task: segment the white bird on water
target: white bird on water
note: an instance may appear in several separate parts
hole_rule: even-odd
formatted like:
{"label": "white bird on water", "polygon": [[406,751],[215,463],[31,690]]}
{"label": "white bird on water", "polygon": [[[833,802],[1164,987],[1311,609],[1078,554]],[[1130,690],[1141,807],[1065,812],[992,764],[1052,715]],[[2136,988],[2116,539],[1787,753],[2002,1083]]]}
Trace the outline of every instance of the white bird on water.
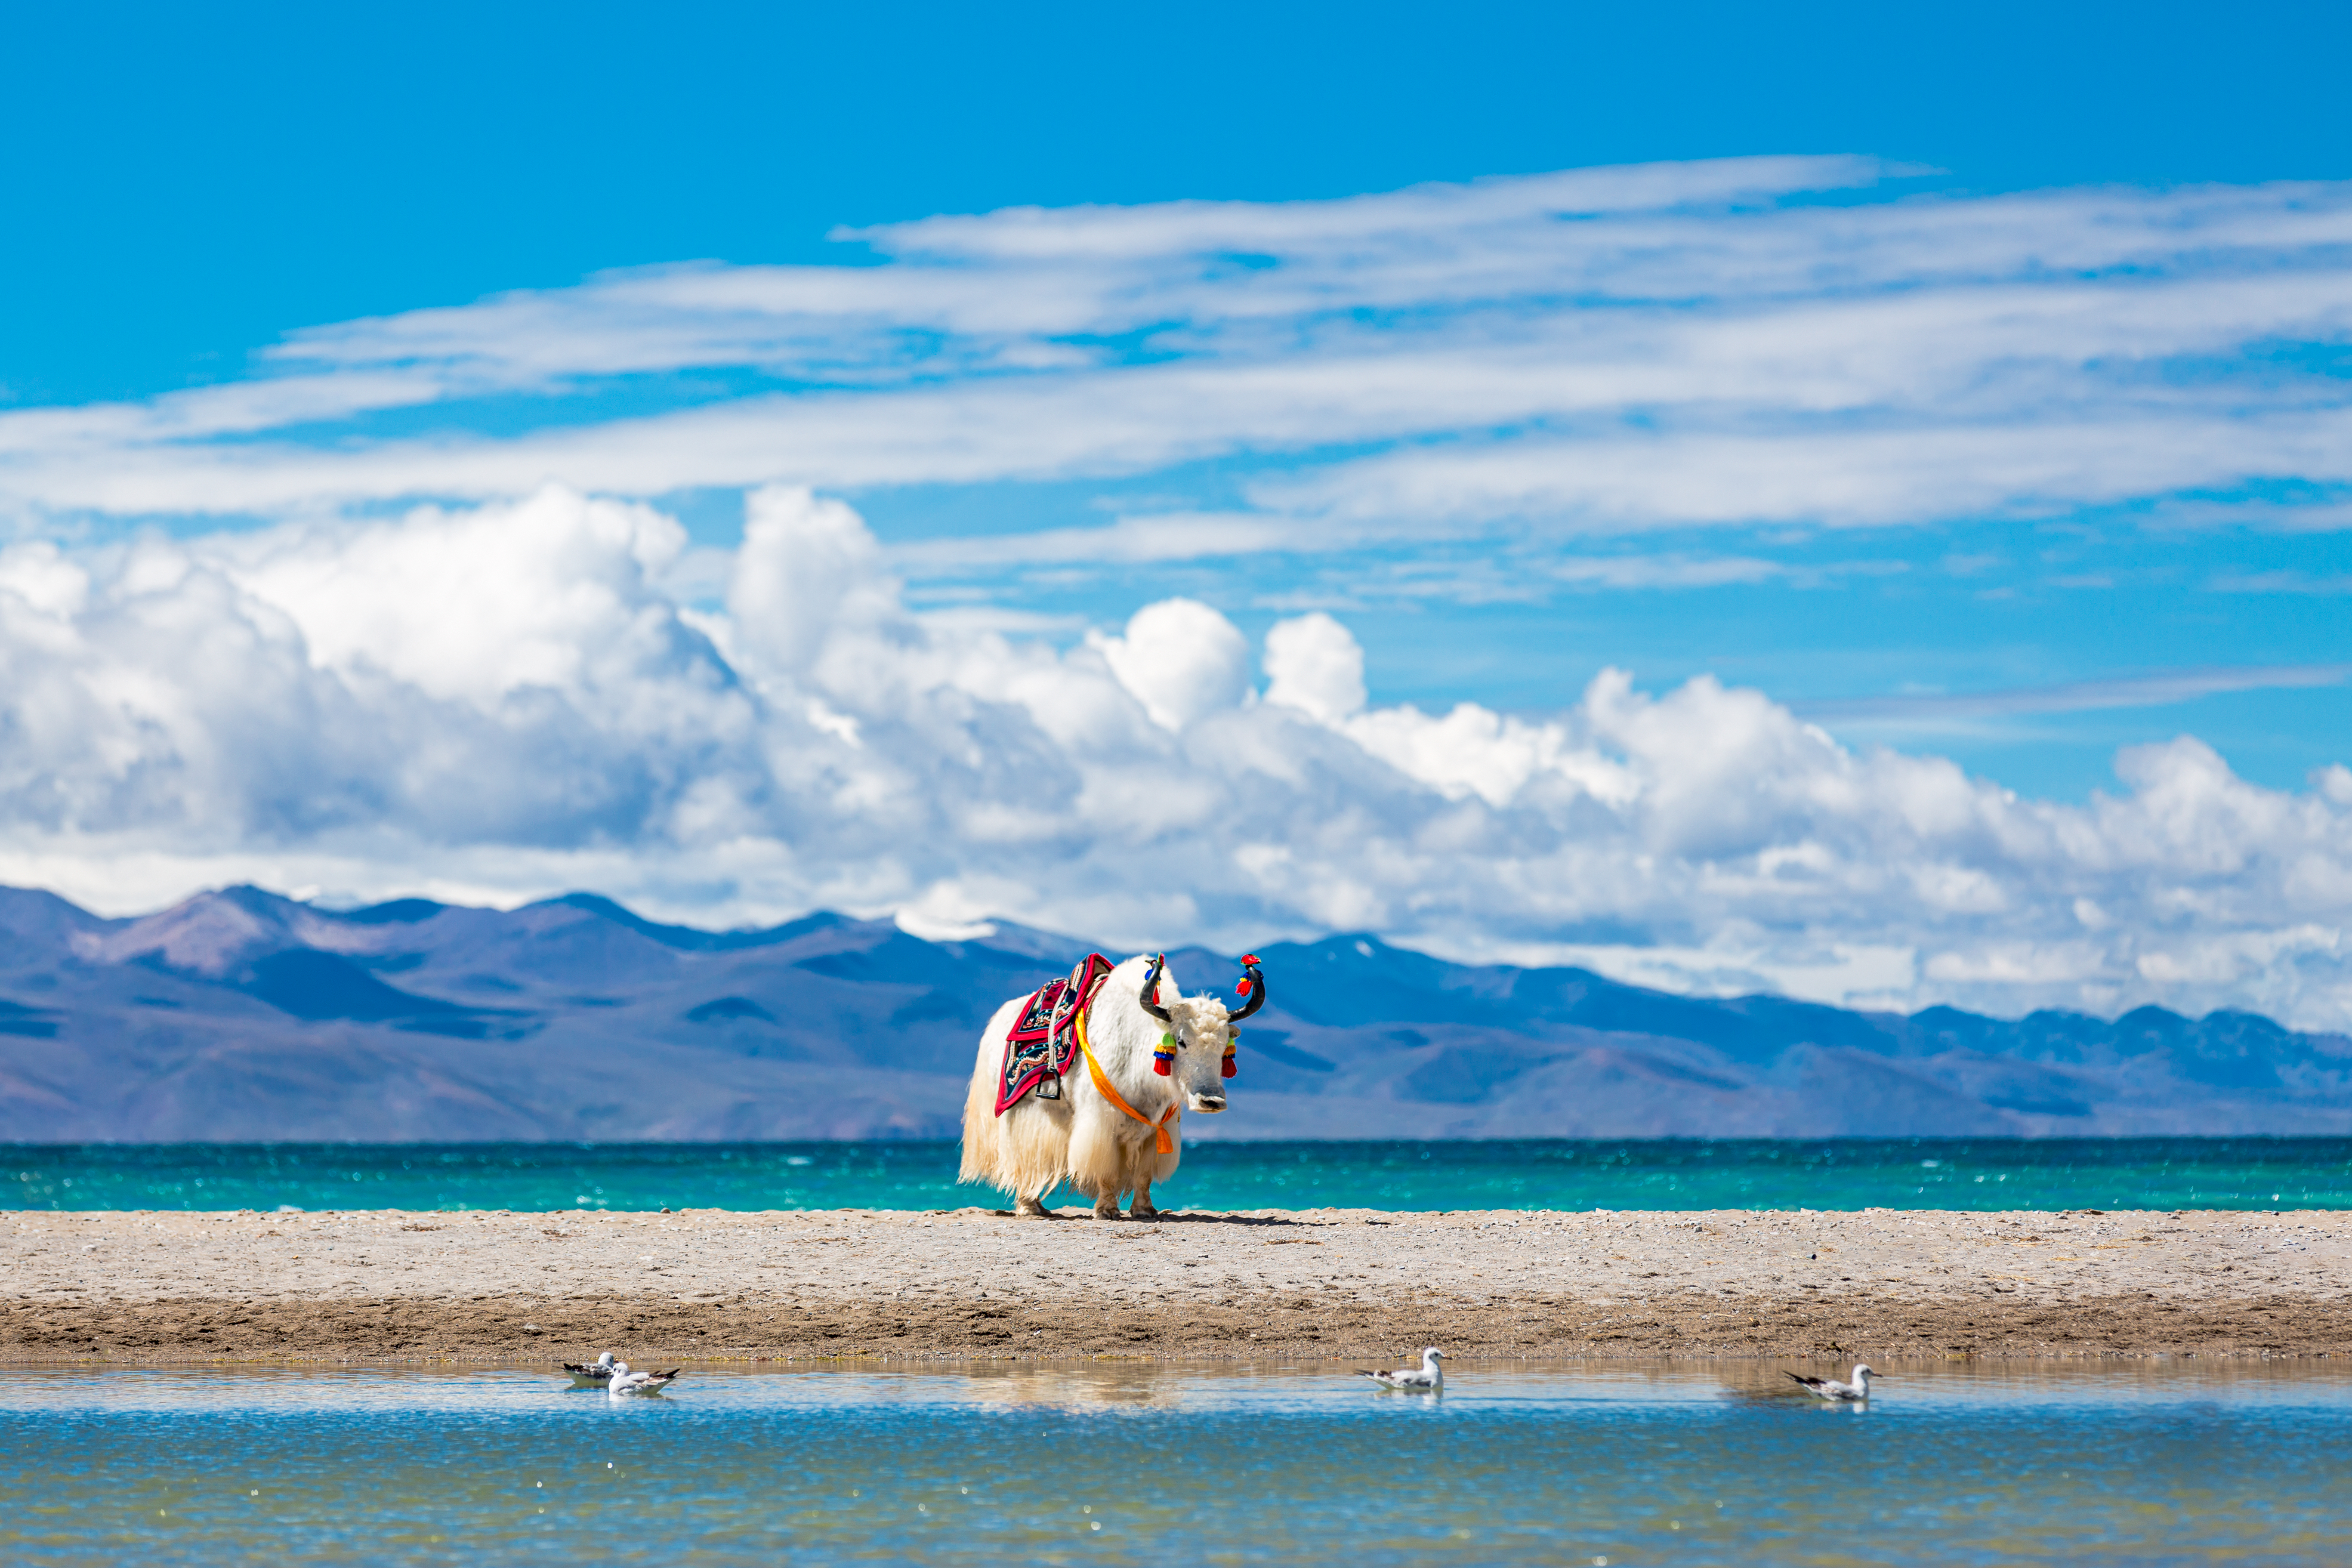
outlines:
{"label": "white bird on water", "polygon": [[588,1363],[562,1363],[563,1369],[572,1375],[575,1387],[603,1386],[607,1384],[613,1373],[615,1360],[614,1352],[607,1351],[600,1354],[594,1362]]}
{"label": "white bird on water", "polygon": [[681,1368],[664,1372],[632,1372],[625,1361],[615,1361],[606,1389],[609,1397],[657,1394],[680,1375]]}
{"label": "white bird on water", "polygon": [[1383,1371],[1359,1371],[1358,1374],[1368,1378],[1383,1387],[1408,1391],[1439,1393],[1443,1387],[1443,1373],[1439,1363],[1445,1358],[1444,1352],[1434,1347],[1425,1347],[1420,1367]]}
{"label": "white bird on water", "polygon": [[1875,1374],[1867,1364],[1857,1364],[1853,1369],[1850,1382],[1807,1376],[1792,1373],[1786,1373],[1790,1379],[1822,1399],[1834,1402],[1863,1402],[1871,1398],[1870,1381]]}

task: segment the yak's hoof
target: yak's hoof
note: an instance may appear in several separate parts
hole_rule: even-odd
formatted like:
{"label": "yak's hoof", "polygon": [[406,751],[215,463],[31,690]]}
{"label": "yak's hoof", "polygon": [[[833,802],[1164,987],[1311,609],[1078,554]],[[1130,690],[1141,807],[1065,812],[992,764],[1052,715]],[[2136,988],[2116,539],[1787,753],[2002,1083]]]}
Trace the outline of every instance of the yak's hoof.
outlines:
{"label": "yak's hoof", "polygon": [[1109,1221],[1117,1221],[1124,1217],[1115,1204],[1108,1207],[1097,1207],[1093,1214],[1096,1220]]}
{"label": "yak's hoof", "polygon": [[1142,1203],[1136,1203],[1130,1206],[1129,1216],[1135,1219],[1156,1219],[1160,1213],[1155,1206]]}
{"label": "yak's hoof", "polygon": [[1050,1217],[1052,1213],[1038,1200],[1024,1199],[1017,1202],[1013,1213],[1015,1217]]}

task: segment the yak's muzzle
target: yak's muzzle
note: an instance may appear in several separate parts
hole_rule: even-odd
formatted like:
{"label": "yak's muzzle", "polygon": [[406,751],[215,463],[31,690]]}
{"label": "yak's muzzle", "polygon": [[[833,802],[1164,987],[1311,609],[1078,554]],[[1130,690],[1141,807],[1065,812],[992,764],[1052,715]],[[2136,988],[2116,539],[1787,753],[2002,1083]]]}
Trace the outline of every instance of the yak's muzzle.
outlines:
{"label": "yak's muzzle", "polygon": [[1189,1093],[1188,1098],[1190,1109],[1205,1113],[1216,1113],[1225,1110],[1226,1100],[1222,1095],[1213,1098],[1198,1093]]}

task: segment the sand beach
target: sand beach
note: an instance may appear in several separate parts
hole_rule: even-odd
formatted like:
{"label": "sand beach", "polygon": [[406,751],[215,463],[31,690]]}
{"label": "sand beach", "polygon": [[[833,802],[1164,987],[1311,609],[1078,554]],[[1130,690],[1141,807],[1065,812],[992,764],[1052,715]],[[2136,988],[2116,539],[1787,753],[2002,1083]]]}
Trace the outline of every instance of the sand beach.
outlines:
{"label": "sand beach", "polygon": [[562,1360],[612,1347],[642,1360],[1122,1356],[1177,1360],[1383,1356],[1434,1342],[1469,1356],[1784,1357],[2311,1356],[2352,1354],[2352,1214],[2319,1212],[1392,1212],[1321,1208],[1098,1223],[1081,1207],[1041,1222],[974,1208],[940,1212],[16,1212],[0,1236],[0,1358],[22,1363],[79,1359]]}

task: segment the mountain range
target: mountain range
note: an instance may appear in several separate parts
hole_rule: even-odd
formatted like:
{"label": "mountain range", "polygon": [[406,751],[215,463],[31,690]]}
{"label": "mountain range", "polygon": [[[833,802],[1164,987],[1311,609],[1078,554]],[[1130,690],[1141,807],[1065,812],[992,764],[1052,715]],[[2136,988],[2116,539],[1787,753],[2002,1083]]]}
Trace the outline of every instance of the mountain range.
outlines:
{"label": "mountain range", "polygon": [[[851,1139],[953,1136],[980,1031],[998,1004],[1069,969],[1087,943],[1006,923],[973,941],[926,942],[889,923],[820,913],[768,929],[721,932],[647,921],[609,900],[581,893],[504,911],[409,900],[335,911],[244,886],[203,894],[143,919],[103,919],[48,892],[0,888],[0,1142]],[[1411,1138],[1901,1135],[2338,1134],[2352,1131],[2352,1037],[2299,1033],[2250,1013],[2217,1012],[2197,1020],[2147,1006],[2112,1020],[2057,1011],[2007,1021],[1937,1006],[1913,1015],[1862,1012],[1765,995],[1699,999],[1622,984],[1581,969],[1465,965],[1348,934],[1261,948],[1270,1001],[1244,1034],[1232,1110],[1187,1120],[1190,1137]],[[1239,972],[1232,956],[1188,948],[1169,956],[1186,990],[1226,989]]]}

